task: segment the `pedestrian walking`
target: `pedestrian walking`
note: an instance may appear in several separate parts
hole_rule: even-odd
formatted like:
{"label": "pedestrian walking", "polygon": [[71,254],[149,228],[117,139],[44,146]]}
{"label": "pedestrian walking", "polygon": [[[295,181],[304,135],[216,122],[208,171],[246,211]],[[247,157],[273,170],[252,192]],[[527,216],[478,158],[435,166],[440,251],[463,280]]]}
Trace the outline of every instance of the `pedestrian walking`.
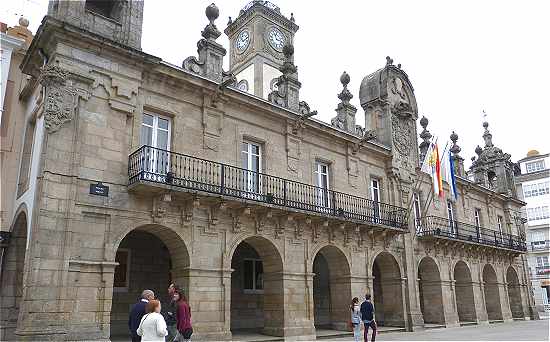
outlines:
{"label": "pedestrian walking", "polygon": [[177,321],[178,339],[177,337],[178,342],[186,342],[191,340],[191,336],[193,333],[191,322],[191,310],[186,298],[184,294],[180,291],[176,291],[174,295],[177,302],[177,312],[176,317]]}
{"label": "pedestrian walking", "polygon": [[140,322],[139,326],[137,330],[137,334],[141,337],[143,342],[165,342],[165,337],[168,335],[167,326],[163,316],[160,314],[161,308],[161,304],[159,300],[150,300],[147,304],[146,309],[147,313],[143,316]]}
{"label": "pedestrian walking", "polygon": [[373,329],[372,336],[372,341],[374,342],[376,337],[377,327],[374,317],[375,311],[374,305],[371,301],[371,295],[366,293],[365,297],[365,301],[362,303],[360,308],[361,316],[364,326],[364,342],[368,342],[368,333],[369,327]]}
{"label": "pedestrian walking", "polygon": [[179,287],[173,283],[169,285],[168,290],[169,302],[166,306],[166,311],[164,315],[167,326],[168,334],[166,340],[168,342],[173,342],[177,335],[177,322],[176,318],[177,306],[177,302],[174,297],[175,292],[179,291]]}
{"label": "pedestrian walking", "polygon": [[361,327],[362,319],[360,310],[359,299],[356,297],[354,297],[351,302],[350,306],[351,316],[351,324],[353,329],[354,339],[355,342],[359,342],[361,339]]}
{"label": "pedestrian walking", "polygon": [[132,342],[139,342],[143,339],[136,333],[142,318],[146,312],[146,306],[149,301],[154,299],[154,292],[150,290],[144,290],[141,295],[140,299],[137,303],[133,305],[129,315],[129,319],[128,324],[131,336]]}

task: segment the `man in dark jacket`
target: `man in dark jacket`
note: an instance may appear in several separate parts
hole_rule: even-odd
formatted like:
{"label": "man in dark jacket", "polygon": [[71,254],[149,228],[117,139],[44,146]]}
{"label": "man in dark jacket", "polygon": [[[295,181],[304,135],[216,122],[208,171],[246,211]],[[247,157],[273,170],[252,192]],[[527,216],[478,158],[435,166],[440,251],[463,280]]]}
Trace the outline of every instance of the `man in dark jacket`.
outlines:
{"label": "man in dark jacket", "polygon": [[141,342],[141,337],[136,333],[142,318],[145,314],[146,306],[149,301],[154,299],[154,292],[150,290],[144,290],[139,301],[135,304],[133,306],[130,313],[128,322],[129,328],[131,334],[132,342]]}
{"label": "man in dark jacket", "polygon": [[362,318],[364,325],[364,342],[368,342],[368,331],[369,327],[373,329],[372,337],[372,341],[375,342],[377,328],[376,323],[374,319],[374,315],[375,311],[373,303],[371,301],[371,295],[366,293],[365,297],[365,301],[361,305],[360,309]]}
{"label": "man in dark jacket", "polygon": [[180,291],[179,287],[172,283],[168,288],[169,303],[165,307],[167,308],[163,314],[167,325],[168,334],[165,341],[173,342],[177,334],[176,320],[177,304],[174,300],[174,293]]}

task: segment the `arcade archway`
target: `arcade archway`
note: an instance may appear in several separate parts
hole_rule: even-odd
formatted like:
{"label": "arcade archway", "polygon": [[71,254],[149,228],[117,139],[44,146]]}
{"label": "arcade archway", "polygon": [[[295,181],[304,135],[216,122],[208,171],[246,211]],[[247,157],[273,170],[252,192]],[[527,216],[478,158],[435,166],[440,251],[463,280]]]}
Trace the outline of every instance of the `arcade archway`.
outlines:
{"label": "arcade archway", "polygon": [[420,262],[418,272],[419,291],[420,307],[425,323],[438,324],[445,324],[445,320],[443,304],[441,280],[438,266],[432,258],[428,257],[424,257]]}
{"label": "arcade archway", "polygon": [[507,283],[509,300],[511,313],[513,318],[524,318],[522,303],[521,290],[519,280],[516,271],[512,267],[508,267],[506,278]]}
{"label": "arcade archway", "polygon": [[396,259],[389,252],[382,252],[376,256],[373,266],[373,293],[376,316],[377,323],[381,326],[405,327],[405,320],[403,304],[402,282],[400,269]]}
{"label": "arcade archway", "polygon": [[351,297],[350,268],[346,257],[342,251],[335,246],[330,245],[322,248],[318,251],[314,259],[313,266],[313,272],[315,275],[313,280],[314,320],[316,328],[324,328],[340,330],[345,330],[347,322],[349,319],[349,305]]}
{"label": "arcade archway", "polygon": [[497,277],[496,273],[494,269],[490,264],[486,264],[483,269],[483,277],[484,287],[485,301],[487,312],[488,318],[491,322],[491,320],[502,320],[502,313],[500,301],[500,295]]}
{"label": "arcade archway", "polygon": [[477,319],[475,308],[473,285],[471,274],[468,265],[463,261],[458,261],[455,265],[454,269],[455,291],[456,305],[460,322],[475,322]]}

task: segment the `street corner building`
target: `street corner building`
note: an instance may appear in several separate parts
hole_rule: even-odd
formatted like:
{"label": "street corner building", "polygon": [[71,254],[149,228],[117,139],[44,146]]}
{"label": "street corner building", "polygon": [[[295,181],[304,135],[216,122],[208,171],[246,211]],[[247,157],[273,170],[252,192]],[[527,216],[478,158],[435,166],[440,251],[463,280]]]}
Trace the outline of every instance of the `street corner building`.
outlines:
{"label": "street corner building", "polygon": [[300,97],[301,81],[314,84],[320,80],[299,80],[292,41],[299,28],[295,20],[269,1],[251,1],[223,30],[229,38],[229,71],[222,68],[227,51],[217,40],[222,34],[216,22],[220,10],[213,4],[206,8],[205,29],[196,28],[198,54],[184,59],[181,68],[140,50],[144,2],[128,1],[52,1],[32,42],[16,44],[17,37],[2,33],[2,39],[14,41],[9,70],[2,119],[1,340],[42,341],[108,340],[127,335],[128,311],[143,289],[150,288],[166,303],[166,290],[171,281],[181,285],[190,302],[195,340],[228,340],[246,328],[289,339],[315,339],[317,329],[347,330],[350,298],[373,294],[378,325],[412,331],[431,325],[453,326],[536,318],[527,266],[524,222],[515,184],[515,165],[504,151],[493,145],[489,123],[479,124],[480,144],[470,170],[465,170],[456,133],[452,133],[450,147],[457,196],[451,198],[449,184],[442,182],[444,196],[433,195],[431,178],[420,167],[432,141],[426,117],[419,120],[423,131],[417,132],[418,111],[412,83],[403,69],[388,57],[379,70],[365,71],[358,96],[367,127],[356,125],[357,108],[350,103],[349,74],[341,75],[342,90],[334,100],[337,110],[330,124],[315,118],[317,111]]}

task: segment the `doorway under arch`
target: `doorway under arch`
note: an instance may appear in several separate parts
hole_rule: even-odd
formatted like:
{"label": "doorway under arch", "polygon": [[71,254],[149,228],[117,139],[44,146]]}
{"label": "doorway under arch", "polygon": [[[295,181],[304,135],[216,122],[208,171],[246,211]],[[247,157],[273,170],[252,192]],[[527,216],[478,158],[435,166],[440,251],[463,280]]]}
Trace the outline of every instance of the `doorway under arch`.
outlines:
{"label": "doorway under arch", "polygon": [[419,264],[418,275],[420,306],[425,323],[432,324],[445,324],[445,320],[443,304],[441,278],[439,268],[433,259],[429,257],[424,257]]}
{"label": "doorway under arch", "polygon": [[398,262],[393,255],[387,252],[382,252],[376,256],[373,265],[373,296],[375,308],[375,318],[379,326],[384,326],[405,327],[405,319],[403,303],[402,283],[401,274]]}
{"label": "doorway under arch", "polygon": [[233,271],[231,275],[231,311],[230,328],[233,333],[240,330],[250,330],[273,336],[284,336],[284,308],[283,265],[281,256],[275,245],[266,238],[254,236],[245,239],[238,244],[233,253],[231,260],[231,267]]}
{"label": "doorway under arch", "polygon": [[19,314],[19,310],[23,294],[24,267],[25,263],[27,240],[27,218],[25,212],[20,212],[13,226],[9,243],[2,258],[0,289],[1,298],[0,315],[0,340],[3,341],[15,340],[15,332]]}
{"label": "doorway under arch", "polygon": [[349,307],[351,295],[350,268],[346,257],[342,251],[336,246],[328,245],[320,249],[315,256],[313,263],[313,271],[314,275],[313,282],[314,322],[316,328],[323,328],[341,330],[346,330],[348,321],[350,316]]}
{"label": "doorway under arch", "polygon": [[500,295],[496,272],[492,266],[488,264],[486,264],[483,269],[483,277],[484,287],[485,301],[488,318],[490,320],[501,320],[503,319],[500,301]]}
{"label": "doorway under arch", "polygon": [[513,318],[524,318],[522,303],[521,291],[520,286],[519,279],[516,272],[513,267],[509,266],[507,271],[506,278],[508,290],[509,301],[511,313]]}
{"label": "doorway under arch", "polygon": [[163,303],[169,302],[167,290],[170,284],[174,283],[182,289],[187,296],[189,283],[186,270],[189,266],[189,255],[185,244],[179,235],[169,228],[157,225],[148,225],[131,230],[122,240],[117,249],[115,260],[118,264],[115,268],[114,276],[110,328],[110,337],[128,336],[128,315],[132,305],[138,301],[143,290],[150,289],[155,293],[155,297]]}
{"label": "doorway under arch", "polygon": [[463,261],[458,261],[454,267],[455,292],[456,304],[457,310],[460,322],[475,322],[477,318],[475,307],[473,284],[470,270],[467,264]]}

